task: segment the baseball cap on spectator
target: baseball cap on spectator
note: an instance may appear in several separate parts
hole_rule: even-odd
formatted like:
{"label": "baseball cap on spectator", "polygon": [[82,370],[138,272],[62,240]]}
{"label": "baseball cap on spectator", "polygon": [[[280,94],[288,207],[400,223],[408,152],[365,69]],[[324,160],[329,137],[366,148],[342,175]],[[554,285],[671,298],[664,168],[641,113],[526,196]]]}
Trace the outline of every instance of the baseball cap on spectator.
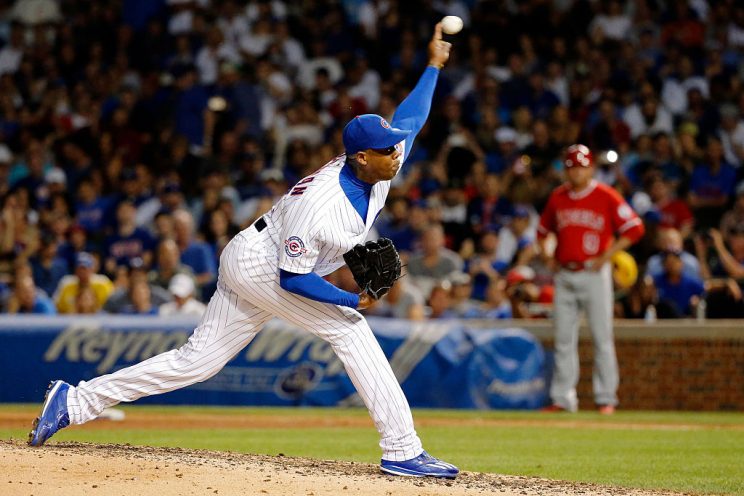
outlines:
{"label": "baseball cap on spectator", "polygon": [[692,78],[688,83],[687,80],[685,84],[687,87],[687,92],[689,93],[693,91],[699,92],[703,97],[707,99],[709,95],[708,85],[702,81],[695,79],[697,78]]}
{"label": "baseball cap on spectator", "polygon": [[13,157],[12,153],[7,145],[3,143],[0,143],[0,163],[8,164],[8,163],[12,162]]}
{"label": "baseball cap on spectator", "polygon": [[168,182],[163,186],[162,193],[166,194],[171,193],[180,193],[181,191],[180,185],[176,182]]}
{"label": "baseball cap on spectator", "polygon": [[660,223],[662,219],[661,212],[655,208],[651,208],[645,212],[642,216],[643,220],[647,222],[647,223],[656,224]]}
{"label": "baseball cap on spectator", "polygon": [[513,143],[517,141],[518,137],[517,131],[510,127],[501,127],[495,131],[495,137],[498,143]]}
{"label": "baseball cap on spectator", "polygon": [[66,175],[64,171],[60,168],[54,167],[45,173],[44,177],[44,181],[48,184],[57,184],[66,185]]}
{"label": "baseball cap on spectator", "polygon": [[178,297],[185,298],[192,295],[196,289],[192,278],[185,274],[176,274],[170,281],[168,288],[169,292]]}
{"label": "baseball cap on spectator", "polygon": [[518,205],[514,207],[513,212],[513,217],[516,218],[529,218],[530,216],[530,210],[525,207],[521,205]]}
{"label": "baseball cap on spectator", "polygon": [[471,276],[467,273],[460,271],[456,271],[452,273],[446,278],[450,281],[452,285],[466,285],[471,283]]}
{"label": "baseball cap on spectator", "polygon": [[388,148],[397,144],[404,140],[412,132],[409,130],[403,130],[391,127],[389,123],[381,116],[374,114],[365,114],[354,117],[344,128],[342,137],[347,156],[364,150],[371,149],[383,149]]}
{"label": "baseball cap on spectator", "polygon": [[534,280],[535,276],[535,272],[531,267],[522,265],[521,266],[517,266],[512,269],[507,273],[506,278],[507,285],[510,286],[518,284],[522,282],[530,281]]}
{"label": "baseball cap on spectator", "polygon": [[482,226],[481,236],[488,234],[493,234],[498,237],[500,231],[503,226],[499,223],[496,222],[492,223],[487,223]]}
{"label": "baseball cap on spectator", "polygon": [[95,265],[95,261],[94,256],[87,252],[81,252],[76,255],[75,264],[76,267],[83,267],[92,269]]}

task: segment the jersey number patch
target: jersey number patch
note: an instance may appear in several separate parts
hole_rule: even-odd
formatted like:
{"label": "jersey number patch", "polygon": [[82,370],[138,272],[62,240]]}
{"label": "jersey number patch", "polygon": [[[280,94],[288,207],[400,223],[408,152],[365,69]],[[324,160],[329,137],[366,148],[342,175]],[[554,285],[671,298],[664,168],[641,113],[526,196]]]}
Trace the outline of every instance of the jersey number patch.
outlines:
{"label": "jersey number patch", "polygon": [[584,250],[587,255],[592,255],[596,254],[599,250],[600,239],[598,234],[591,232],[585,232],[582,239],[582,242]]}

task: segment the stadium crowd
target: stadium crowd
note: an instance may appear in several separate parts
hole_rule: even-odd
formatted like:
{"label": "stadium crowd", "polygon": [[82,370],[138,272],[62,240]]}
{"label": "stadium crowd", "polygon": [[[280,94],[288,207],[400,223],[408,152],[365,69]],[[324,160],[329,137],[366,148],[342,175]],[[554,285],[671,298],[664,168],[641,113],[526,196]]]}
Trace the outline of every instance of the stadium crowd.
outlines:
{"label": "stadium crowd", "polygon": [[[341,128],[356,114],[374,112],[389,117],[424,69],[426,41],[434,23],[447,13],[462,16],[466,29],[453,38],[453,55],[441,74],[431,115],[376,224],[378,235],[391,238],[407,259],[407,275],[367,314],[414,318],[536,318],[550,315],[552,271],[541,263],[535,242],[537,219],[551,190],[562,181],[561,153],[568,144],[587,143],[597,158],[596,178],[617,188],[643,218],[647,235],[632,251],[643,274],[632,288],[615,292],[617,317],[744,317],[741,286],[744,274],[744,5],[736,1],[400,0],[283,1],[279,0],[124,0],[101,2],[70,0],[0,0],[0,309],[10,313],[61,313],[200,314],[215,287],[220,251],[231,237],[259,217],[296,181],[319,168],[327,157],[342,154]],[[329,277],[346,290],[354,286],[347,270]]]}

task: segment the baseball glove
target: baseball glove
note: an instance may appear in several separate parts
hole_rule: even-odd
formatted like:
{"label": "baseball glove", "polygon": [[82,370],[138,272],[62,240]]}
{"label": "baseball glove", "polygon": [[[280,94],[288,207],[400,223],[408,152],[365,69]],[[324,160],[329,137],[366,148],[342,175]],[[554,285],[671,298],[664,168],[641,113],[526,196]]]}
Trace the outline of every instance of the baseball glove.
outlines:
{"label": "baseball glove", "polygon": [[343,255],[344,259],[359,287],[373,298],[377,300],[386,294],[401,274],[401,263],[399,255],[391,240],[386,238],[381,238],[376,241],[369,241],[363,245],[359,244]]}

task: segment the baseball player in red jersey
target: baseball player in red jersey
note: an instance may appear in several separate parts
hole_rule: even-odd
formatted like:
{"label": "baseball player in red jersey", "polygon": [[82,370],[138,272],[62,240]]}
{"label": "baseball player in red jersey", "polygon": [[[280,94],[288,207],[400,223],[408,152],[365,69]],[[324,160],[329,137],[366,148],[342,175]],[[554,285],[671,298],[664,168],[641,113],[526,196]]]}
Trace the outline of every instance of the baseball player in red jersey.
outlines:
{"label": "baseball player in red jersey", "polygon": [[[584,144],[571,145],[565,152],[564,163],[567,181],[553,191],[541,216],[538,233],[546,260],[556,266],[554,306],[555,362],[550,392],[552,404],[547,410],[575,412],[578,408],[576,386],[579,376],[578,341],[580,310],[585,310],[594,345],[594,369],[593,386],[594,398],[601,414],[612,414],[618,402],[617,393],[619,377],[612,330],[613,308],[613,288],[610,259],[617,252],[627,248],[639,240],[644,233],[642,221],[616,190],[593,179],[594,161],[590,151]],[[555,233],[557,240],[553,261],[546,251],[545,239],[550,232]]]}

